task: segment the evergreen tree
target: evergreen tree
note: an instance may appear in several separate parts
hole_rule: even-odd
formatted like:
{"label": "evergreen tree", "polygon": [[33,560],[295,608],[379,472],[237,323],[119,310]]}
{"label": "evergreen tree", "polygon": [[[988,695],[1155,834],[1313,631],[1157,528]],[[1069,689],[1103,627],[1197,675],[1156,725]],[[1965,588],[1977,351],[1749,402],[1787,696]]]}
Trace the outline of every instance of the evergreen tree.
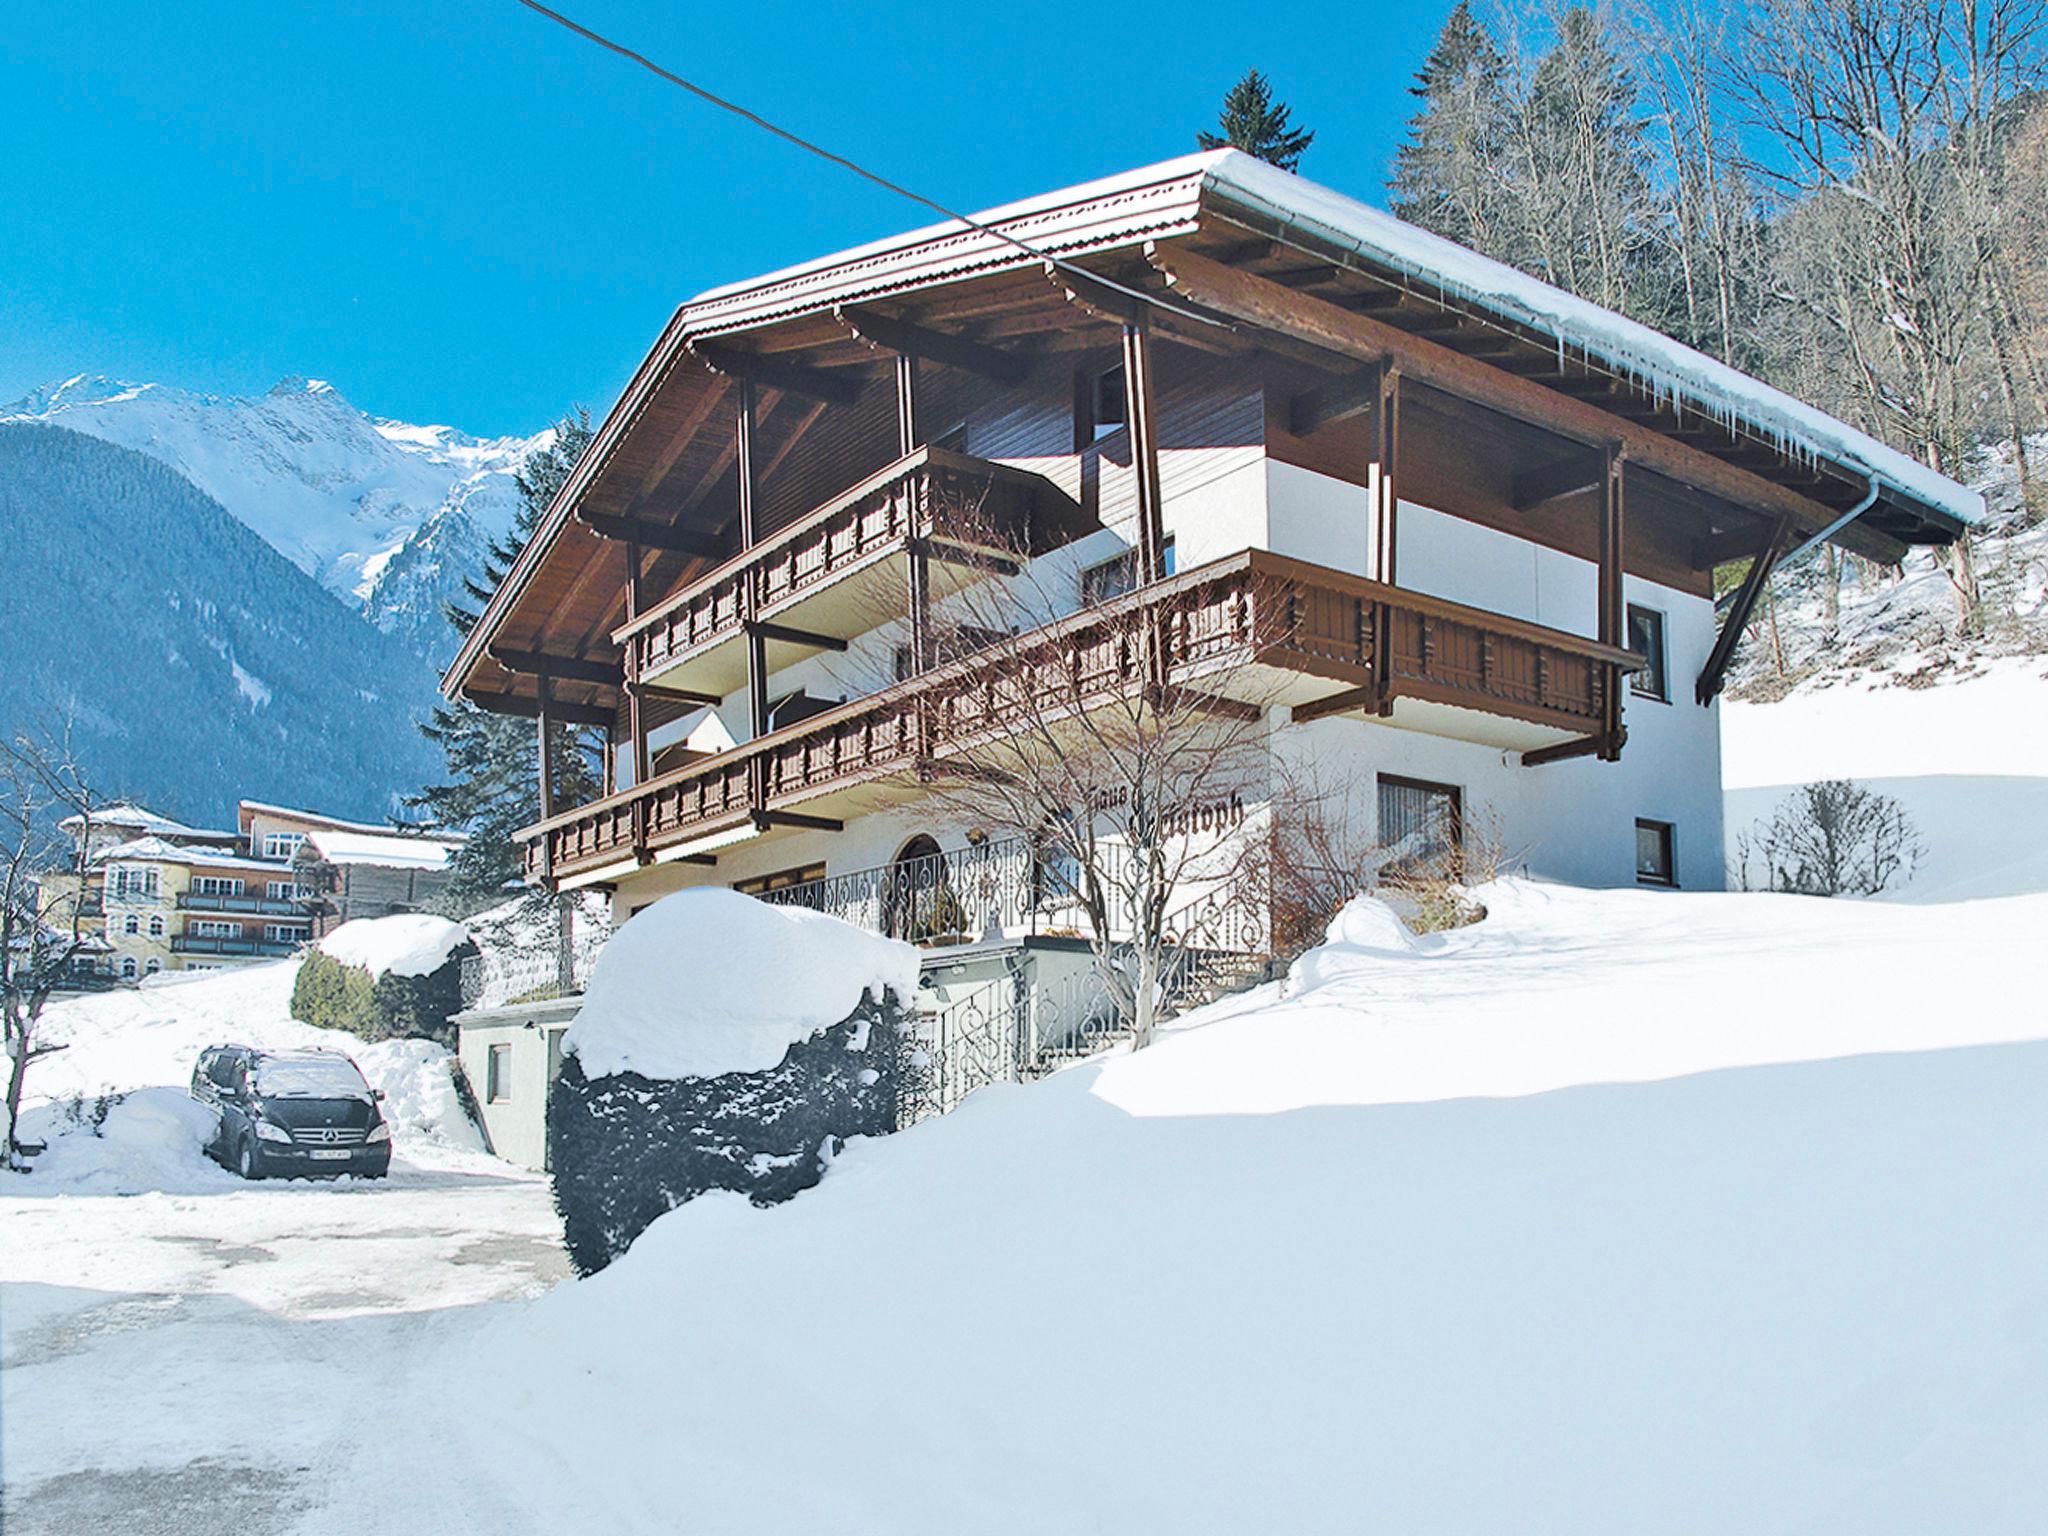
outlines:
{"label": "evergreen tree", "polygon": [[1464,0],[1458,1],[1409,92],[1422,102],[1409,124],[1407,140],[1398,151],[1390,187],[1392,211],[1402,218],[1487,254],[1503,255],[1495,243],[1503,225],[1498,166],[1506,139],[1511,73],[1507,57]]}
{"label": "evergreen tree", "polygon": [[[466,830],[470,840],[456,859],[444,901],[453,911],[468,912],[495,903],[521,875],[515,832],[539,819],[535,726],[525,719],[491,713],[463,701],[439,706],[420,730],[442,751],[446,764],[445,782],[426,787],[407,802],[444,826]],[[491,544],[480,576],[463,584],[475,607],[450,603],[447,618],[465,640],[591,439],[587,417],[582,412],[558,424],[552,445],[532,456],[517,478],[522,507],[508,536]],[[597,797],[601,746],[590,732],[559,725],[550,730],[549,759],[558,796],[568,804]]]}
{"label": "evergreen tree", "polygon": [[1199,132],[1199,146],[1207,151],[1232,146],[1284,170],[1293,171],[1315,136],[1311,130],[1290,128],[1291,110],[1287,104],[1274,102],[1271,84],[1257,69],[1252,69],[1226,94],[1219,117],[1219,133]]}

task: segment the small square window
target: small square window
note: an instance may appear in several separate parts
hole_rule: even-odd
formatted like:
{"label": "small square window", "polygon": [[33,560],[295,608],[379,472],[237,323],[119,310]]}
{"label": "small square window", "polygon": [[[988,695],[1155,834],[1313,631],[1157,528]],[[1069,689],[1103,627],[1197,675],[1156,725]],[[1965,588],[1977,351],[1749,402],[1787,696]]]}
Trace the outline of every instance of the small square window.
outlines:
{"label": "small square window", "polygon": [[1674,827],[1671,823],[1638,818],[1636,822],[1636,872],[1639,885],[1676,886]]}
{"label": "small square window", "polygon": [[489,1047],[487,1066],[486,1103],[508,1103],[511,1098],[512,1047],[508,1044],[494,1044]]}
{"label": "small square window", "polygon": [[1669,702],[1665,648],[1665,616],[1657,610],[1630,604],[1627,611],[1628,625],[1628,648],[1644,659],[1644,664],[1631,675],[1631,690],[1636,696]]}
{"label": "small square window", "polygon": [[[1141,584],[1138,549],[1130,548],[1109,560],[1084,569],[1081,574],[1081,599],[1083,607],[1092,607],[1121,597],[1134,590]],[[1163,572],[1170,577],[1176,570],[1175,539],[1169,535],[1162,547]]]}

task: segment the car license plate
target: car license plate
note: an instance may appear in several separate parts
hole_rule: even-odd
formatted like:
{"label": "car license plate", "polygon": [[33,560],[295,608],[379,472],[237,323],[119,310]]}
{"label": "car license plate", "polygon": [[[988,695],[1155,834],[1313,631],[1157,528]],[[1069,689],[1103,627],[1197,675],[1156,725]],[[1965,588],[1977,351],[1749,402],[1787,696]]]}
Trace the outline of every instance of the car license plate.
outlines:
{"label": "car license plate", "polygon": [[348,1149],[316,1149],[310,1151],[309,1155],[312,1160],[327,1161],[347,1160],[352,1154]]}

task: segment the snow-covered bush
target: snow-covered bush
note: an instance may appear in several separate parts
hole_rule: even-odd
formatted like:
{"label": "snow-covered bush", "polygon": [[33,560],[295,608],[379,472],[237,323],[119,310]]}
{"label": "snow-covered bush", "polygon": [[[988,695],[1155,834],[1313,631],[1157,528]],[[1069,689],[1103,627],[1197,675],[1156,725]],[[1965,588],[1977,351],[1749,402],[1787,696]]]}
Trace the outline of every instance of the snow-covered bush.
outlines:
{"label": "snow-covered bush", "polygon": [[570,1257],[585,1275],[610,1264],[659,1216],[709,1190],[737,1191],[760,1205],[780,1202],[817,1183],[838,1147],[850,1137],[888,1134],[898,1127],[898,1100],[919,1066],[907,1019],[918,976],[917,951],[821,914],[763,903],[719,888],[675,893],[644,910],[618,931],[600,957],[581,1012],[569,1032],[548,1112],[549,1163]]}
{"label": "snow-covered bush", "polygon": [[1848,779],[1807,783],[1783,800],[1768,820],[1737,839],[1735,883],[1740,888],[1823,896],[1852,895],[1871,896],[1910,879],[1924,850],[1910,818],[1896,800]]}
{"label": "snow-covered bush", "polygon": [[412,1037],[453,1045],[456,1033],[451,1017],[463,1007],[461,975],[463,959],[477,952],[461,926],[435,916],[403,915],[345,923],[304,955],[293,989],[291,1016],[319,1027],[343,1030],[368,1041]]}

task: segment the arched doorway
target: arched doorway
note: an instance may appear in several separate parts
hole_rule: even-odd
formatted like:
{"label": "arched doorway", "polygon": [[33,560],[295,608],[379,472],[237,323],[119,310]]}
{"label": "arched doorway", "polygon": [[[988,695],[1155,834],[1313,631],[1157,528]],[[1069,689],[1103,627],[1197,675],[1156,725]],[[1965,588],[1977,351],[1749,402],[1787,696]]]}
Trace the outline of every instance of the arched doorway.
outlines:
{"label": "arched doorway", "polygon": [[883,929],[890,936],[917,944],[960,931],[960,905],[950,886],[950,873],[941,846],[930,834],[920,833],[905,841],[889,864],[882,905]]}

